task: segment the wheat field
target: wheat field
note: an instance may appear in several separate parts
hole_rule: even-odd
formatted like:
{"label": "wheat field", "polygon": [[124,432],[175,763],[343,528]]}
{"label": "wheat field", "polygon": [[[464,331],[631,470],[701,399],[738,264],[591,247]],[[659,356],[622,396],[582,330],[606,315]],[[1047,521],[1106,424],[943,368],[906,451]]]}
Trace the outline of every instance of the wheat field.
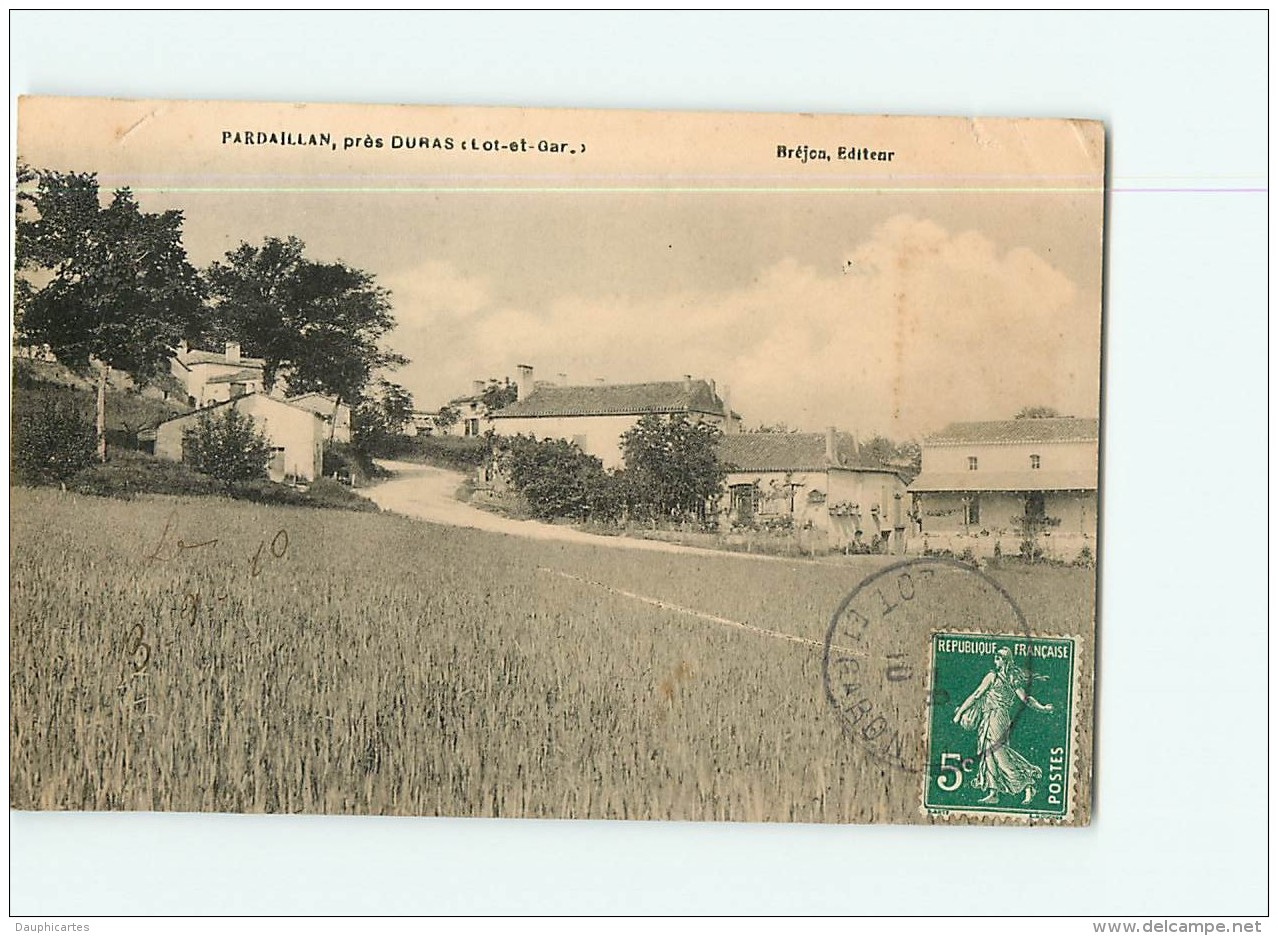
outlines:
{"label": "wheat field", "polygon": [[[645,553],[527,540],[429,525],[398,517],[263,506],[212,499],[152,498],[126,502],[15,487],[11,493],[11,804],[14,808],[778,821],[869,821],[876,818],[867,790],[899,782],[849,744],[824,697],[819,647],[758,635],[621,594],[628,591],[684,608],[820,642],[839,599],[885,559],[866,556],[829,564]],[[1095,573],[1073,569],[1047,569],[1004,577],[1028,617],[1090,634]]]}

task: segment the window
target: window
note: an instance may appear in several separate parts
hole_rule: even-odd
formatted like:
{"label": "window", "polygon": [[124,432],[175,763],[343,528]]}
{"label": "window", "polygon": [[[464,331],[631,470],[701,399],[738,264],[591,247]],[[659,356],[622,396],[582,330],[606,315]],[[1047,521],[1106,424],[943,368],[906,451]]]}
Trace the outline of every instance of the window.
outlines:
{"label": "window", "polygon": [[967,460],[968,462],[968,470],[973,471],[978,470],[978,458],[975,456],[969,456]]}
{"label": "window", "polygon": [[980,502],[979,497],[974,496],[964,500],[964,524],[968,526],[976,525],[980,523]]}
{"label": "window", "polygon": [[1046,518],[1045,492],[1033,492],[1028,495],[1026,499],[1025,514],[1026,517],[1033,520],[1042,520]]}
{"label": "window", "polygon": [[465,420],[465,425],[464,434],[469,437],[474,437],[480,435],[479,426],[479,418],[473,418]]}
{"label": "window", "polygon": [[1041,459],[1039,455],[1035,454],[1030,454],[1030,468],[1036,470],[1041,468]]}

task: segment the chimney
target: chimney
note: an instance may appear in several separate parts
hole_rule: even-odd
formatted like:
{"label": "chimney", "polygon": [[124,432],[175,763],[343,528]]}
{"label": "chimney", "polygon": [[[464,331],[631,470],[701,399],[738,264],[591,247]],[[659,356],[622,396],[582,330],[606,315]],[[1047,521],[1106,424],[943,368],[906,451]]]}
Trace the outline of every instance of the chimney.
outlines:
{"label": "chimney", "polygon": [[604,385],[606,382],[604,377],[600,376],[595,378],[595,382],[600,385]]}
{"label": "chimney", "polygon": [[685,392],[691,392],[693,379],[690,374],[685,374],[683,378],[684,388]]}
{"label": "chimney", "polygon": [[225,358],[228,363],[239,364],[241,360],[241,343],[233,341],[227,341],[225,347]]}
{"label": "chimney", "polygon": [[531,365],[523,364],[517,365],[517,400],[521,401],[526,400],[534,392],[534,369]]}
{"label": "chimney", "polygon": [[189,352],[189,345],[185,338],[179,341],[177,346],[176,353],[179,360],[185,359]]}
{"label": "chimney", "polygon": [[485,388],[485,381],[478,379],[472,381],[472,395],[477,397],[481,395]]}
{"label": "chimney", "polygon": [[739,429],[739,423],[733,419],[731,402],[730,397],[730,389],[728,385],[724,385],[719,395],[723,405],[723,410],[725,418],[723,429],[725,433],[736,433]]}
{"label": "chimney", "polygon": [[561,386],[562,385],[567,385],[567,374],[562,372],[557,375]]}
{"label": "chimney", "polygon": [[828,465],[834,466],[840,464],[838,454],[837,433],[835,427],[831,426],[826,428],[825,438],[826,460]]}
{"label": "chimney", "polygon": [[716,381],[711,377],[708,381],[709,388],[712,395],[716,395]]}

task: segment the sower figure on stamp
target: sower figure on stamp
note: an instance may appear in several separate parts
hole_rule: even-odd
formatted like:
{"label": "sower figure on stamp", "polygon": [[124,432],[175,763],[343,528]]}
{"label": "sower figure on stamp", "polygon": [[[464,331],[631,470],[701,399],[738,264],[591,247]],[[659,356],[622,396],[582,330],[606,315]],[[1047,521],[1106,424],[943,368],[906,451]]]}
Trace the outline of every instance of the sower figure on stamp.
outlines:
{"label": "sower figure on stamp", "polygon": [[985,676],[977,688],[956,710],[953,720],[964,728],[977,731],[980,765],[972,785],[987,792],[981,803],[996,803],[1000,794],[1016,794],[1024,792],[1024,803],[1029,805],[1036,791],[1036,784],[1042,775],[1042,769],[1032,764],[1008,743],[1013,717],[1018,702],[1039,712],[1052,712],[1053,705],[1040,703],[1027,692],[1032,678],[1013,662],[1010,650],[1003,648],[996,653],[992,670]]}

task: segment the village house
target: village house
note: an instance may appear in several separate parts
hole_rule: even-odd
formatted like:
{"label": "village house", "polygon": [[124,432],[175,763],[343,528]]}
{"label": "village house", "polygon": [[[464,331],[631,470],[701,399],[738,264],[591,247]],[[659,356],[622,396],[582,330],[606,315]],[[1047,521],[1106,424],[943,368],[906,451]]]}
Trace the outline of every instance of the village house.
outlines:
{"label": "village house", "polygon": [[337,398],[316,392],[312,392],[286,398],[286,402],[310,411],[319,416],[326,423],[326,437],[337,443],[350,443],[352,430],[351,423],[352,414],[351,407],[344,403],[339,404]]}
{"label": "village house", "polygon": [[252,417],[256,428],[270,441],[271,455],[268,467],[269,478],[274,481],[308,483],[322,476],[324,446],[328,436],[328,426],[323,418],[311,410],[260,392],[236,397],[229,401],[211,404],[203,409],[162,422],[155,430],[154,455],[176,461],[183,461],[183,433],[207,412],[233,406],[238,412]]}
{"label": "village house", "polygon": [[482,380],[474,380],[472,386],[472,391],[470,395],[458,397],[450,400],[448,405],[459,413],[459,418],[449,426],[442,426],[432,421],[432,434],[472,437],[483,435],[488,429],[488,409],[483,399],[486,383]]}
{"label": "village house", "polygon": [[1098,419],[1055,417],[955,423],[923,440],[921,473],[910,486],[914,517],[920,536],[915,539],[918,549],[947,550],[960,554],[969,547],[976,556],[990,556],[997,545],[1003,554],[1018,554],[1026,526],[1035,531],[1038,545],[1048,557],[1073,561],[1085,546],[1096,556],[1098,451]]}
{"label": "village house", "polygon": [[740,430],[741,417],[732,411],[712,380],[696,379],[687,374],[682,380],[631,384],[559,385],[535,382],[533,367],[520,364],[518,372],[516,401],[487,415],[487,422],[498,436],[532,435],[538,439],[558,438],[573,442],[584,452],[599,457],[607,469],[622,466],[621,436],[645,415],[683,415],[691,421],[717,425],[728,435]]}
{"label": "village house", "polygon": [[186,390],[188,406],[199,408],[226,401],[245,394],[263,392],[266,388],[264,384],[264,360],[241,355],[241,345],[237,342],[226,342],[224,353],[191,349],[183,341],[170,361],[170,373]]}
{"label": "village house", "polygon": [[895,469],[863,456],[853,435],[830,428],[823,433],[740,433],[721,437],[718,459],[727,471],[724,496],[720,509],[721,522],[731,526],[773,526],[780,529],[811,530],[828,537],[825,546],[842,549],[855,547],[888,553],[904,552],[908,516],[905,483]]}

